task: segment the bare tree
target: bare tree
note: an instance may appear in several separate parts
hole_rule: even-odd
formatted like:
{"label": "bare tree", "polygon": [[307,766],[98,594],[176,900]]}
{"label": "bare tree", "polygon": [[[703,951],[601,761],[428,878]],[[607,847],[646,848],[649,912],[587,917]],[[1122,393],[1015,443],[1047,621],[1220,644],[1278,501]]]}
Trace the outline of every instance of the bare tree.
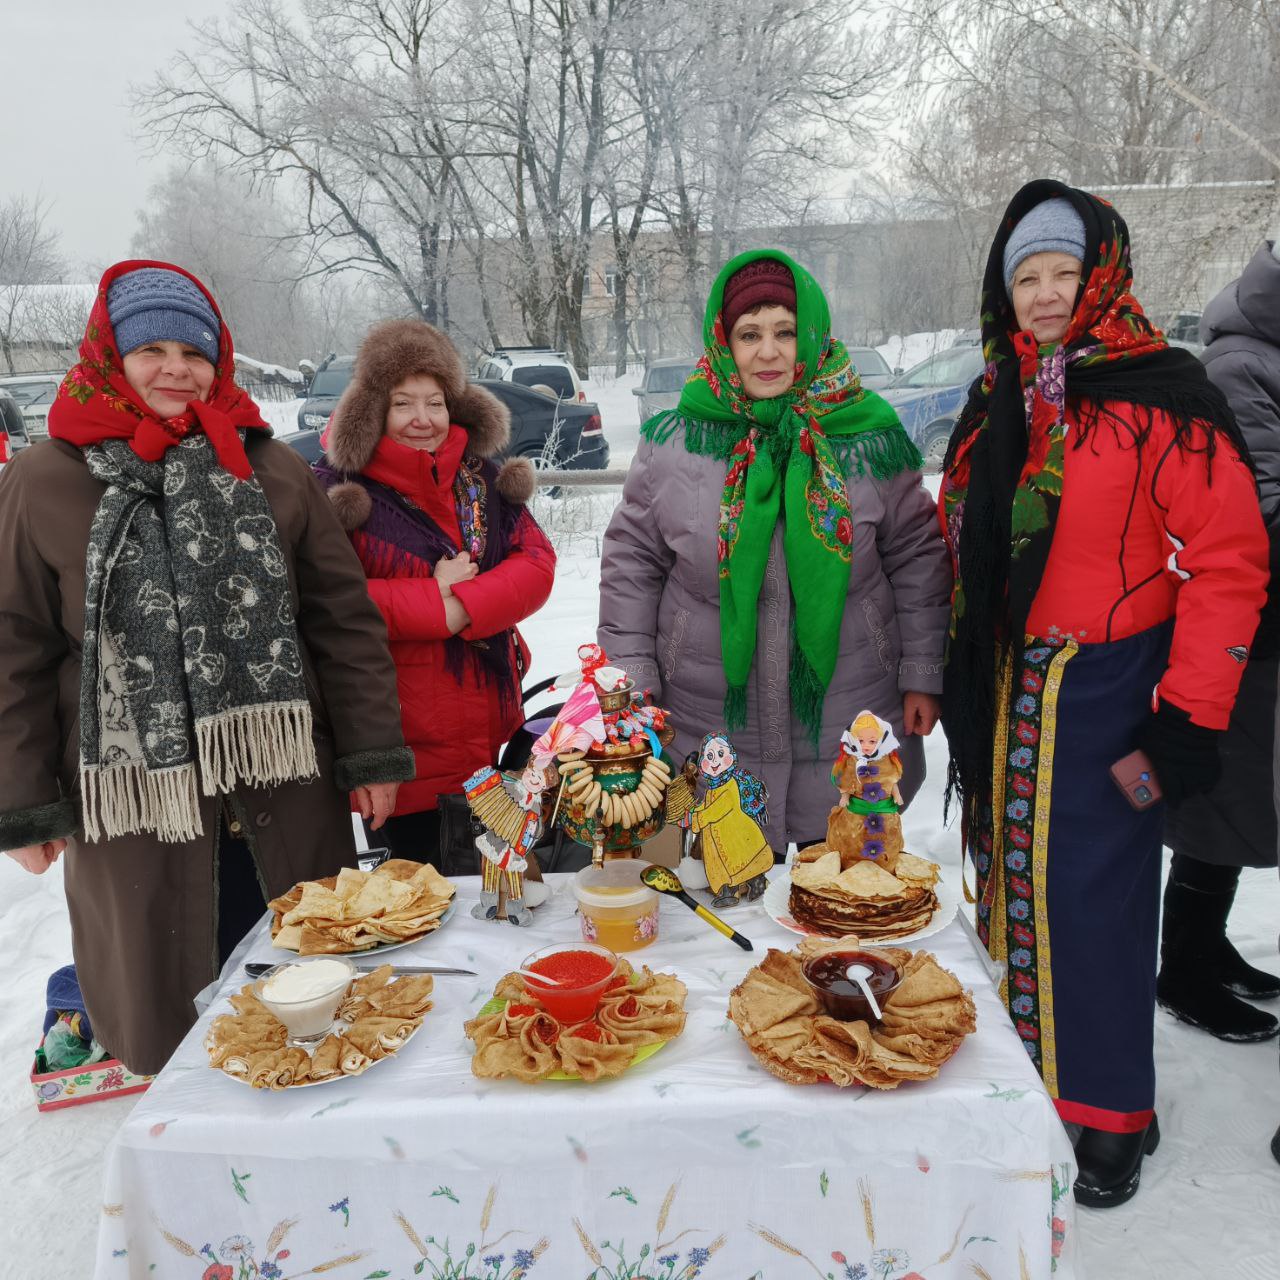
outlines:
{"label": "bare tree", "polygon": [[300,357],[350,349],[360,317],[353,313],[341,281],[317,279],[310,269],[309,249],[294,236],[294,210],[273,200],[271,192],[255,186],[245,175],[232,171],[219,173],[207,162],[172,170],[149,190],[147,204],[140,212],[131,248],[136,256],[171,261],[187,268],[207,283],[217,298],[240,351],[269,362],[294,365]]}
{"label": "bare tree", "polygon": [[59,280],[63,267],[56,232],[49,225],[49,203],[39,197],[14,196],[0,203],[0,351],[9,374],[16,373],[15,349],[23,334],[38,326],[34,287]]}
{"label": "bare tree", "polygon": [[389,282],[412,312],[436,322],[447,305],[446,232],[455,203],[457,166],[471,144],[472,121],[466,88],[451,75],[467,38],[455,6],[436,5],[429,0],[350,0],[340,8],[321,0],[303,0],[298,19],[277,0],[239,0],[228,23],[212,21],[197,27],[199,53],[181,54],[173,71],[161,77],[140,96],[139,105],[156,141],[265,177],[295,181],[303,195],[302,232],[315,256],[315,272],[354,270],[373,274]]}
{"label": "bare tree", "polygon": [[710,272],[741,247],[743,233],[795,220],[849,159],[875,122],[881,94],[896,65],[891,45],[873,19],[875,6],[862,0],[707,0],[692,31],[677,20],[684,7],[672,0],[659,0],[649,9],[667,13],[668,46],[645,61],[652,108],[665,148],[654,200],[671,232],[685,284],[691,340],[697,340]]}

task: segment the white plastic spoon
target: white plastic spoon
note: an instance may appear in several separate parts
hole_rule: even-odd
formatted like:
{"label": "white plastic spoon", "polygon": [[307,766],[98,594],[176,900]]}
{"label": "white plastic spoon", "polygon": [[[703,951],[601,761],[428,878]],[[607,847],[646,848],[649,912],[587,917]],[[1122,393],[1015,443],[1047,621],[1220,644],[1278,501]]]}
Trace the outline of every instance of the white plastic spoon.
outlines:
{"label": "white plastic spoon", "polygon": [[564,980],[548,976],[538,972],[522,968],[515,968],[513,972],[529,978],[535,979],[539,983],[550,986],[554,986],[563,985]]}
{"label": "white plastic spoon", "polygon": [[873,976],[873,970],[867,966],[857,963],[852,963],[846,971],[846,977],[860,987],[869,1004],[875,1018],[880,1022],[883,1018],[882,1011],[868,983],[867,979]]}

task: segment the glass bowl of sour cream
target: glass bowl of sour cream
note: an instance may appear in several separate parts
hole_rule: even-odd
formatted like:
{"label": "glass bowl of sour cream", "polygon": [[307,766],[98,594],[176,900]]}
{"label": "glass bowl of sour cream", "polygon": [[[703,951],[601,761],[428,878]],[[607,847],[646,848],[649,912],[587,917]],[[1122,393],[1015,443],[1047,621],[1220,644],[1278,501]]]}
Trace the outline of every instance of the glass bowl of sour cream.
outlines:
{"label": "glass bowl of sour cream", "polygon": [[264,973],[256,985],[257,998],[286,1028],[291,1043],[301,1045],[313,1043],[324,1037],[332,1028],[337,1010],[357,972],[349,960],[331,957],[321,957],[278,965]]}

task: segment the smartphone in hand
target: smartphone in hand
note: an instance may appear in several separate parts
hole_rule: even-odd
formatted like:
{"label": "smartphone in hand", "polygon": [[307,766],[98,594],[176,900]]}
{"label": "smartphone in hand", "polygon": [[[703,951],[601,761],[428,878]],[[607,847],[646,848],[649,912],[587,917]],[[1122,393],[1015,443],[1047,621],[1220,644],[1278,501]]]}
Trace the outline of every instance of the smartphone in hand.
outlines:
{"label": "smartphone in hand", "polygon": [[1133,809],[1139,811],[1147,810],[1164,798],[1151,760],[1144,751],[1136,750],[1113,764],[1108,772]]}

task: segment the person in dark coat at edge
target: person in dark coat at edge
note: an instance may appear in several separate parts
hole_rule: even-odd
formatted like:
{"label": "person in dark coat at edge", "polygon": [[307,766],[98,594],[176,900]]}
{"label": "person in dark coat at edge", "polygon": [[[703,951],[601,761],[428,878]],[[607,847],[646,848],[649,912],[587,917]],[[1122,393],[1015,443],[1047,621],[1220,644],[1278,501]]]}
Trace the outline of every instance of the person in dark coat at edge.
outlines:
{"label": "person in dark coat at edge", "polygon": [[233,340],[210,293],[192,275],[167,263],[129,260],[107,269],[99,287],[75,367],[65,377],[49,415],[49,438],[28,448],[0,474],[0,848],[31,873],[41,874],[66,851],[65,884],[77,974],[97,1040],[135,1073],[157,1073],[196,1019],[193,1002],[272,899],[300,880],[333,874],[356,861],[348,792],[357,792],[382,822],[393,811],[398,783],[412,776],[412,756],[405,748],[385,627],[369,598],[362,569],[318,484],[297,452],[274,440],[254,401],[234,383]]}
{"label": "person in dark coat at edge", "polygon": [[1247,964],[1229,940],[1225,929],[1243,867],[1276,867],[1278,834],[1273,772],[1280,651],[1280,359],[1280,264],[1272,244],[1264,241],[1242,273],[1210,302],[1200,324],[1208,377],[1228,398],[1254,459],[1262,512],[1269,536],[1272,574],[1268,597],[1229,726],[1221,742],[1222,777],[1212,791],[1192,797],[1166,816],[1165,841],[1174,854],[1165,890],[1160,969],[1157,985],[1158,1004],[1178,1018],[1227,1041],[1261,1041],[1280,1034],[1280,1021],[1246,1001],[1280,998],[1280,977]]}
{"label": "person in dark coat at edge", "polygon": [[1137,1192],[1143,1159],[1158,1147],[1154,1035],[1163,806],[1132,807],[1110,772],[1137,749],[1144,750],[1170,808],[1217,782],[1218,751],[1266,596],[1268,547],[1246,446],[1227,401],[1190,353],[1170,347],[1133,297],[1128,228],[1111,204],[1054,180],[1030,182],[1011,200],[994,239],[981,294],[985,371],[971,388],[949,445],[940,492],[941,515],[957,564],[951,640],[944,677],[943,718],[951,754],[950,784],[962,802],[962,837],[977,871],[976,929],[992,956],[1009,967],[1004,993],[1014,1027],[1065,1123],[1077,1126],[1075,1200],[1098,1209],[1122,1204]]}

